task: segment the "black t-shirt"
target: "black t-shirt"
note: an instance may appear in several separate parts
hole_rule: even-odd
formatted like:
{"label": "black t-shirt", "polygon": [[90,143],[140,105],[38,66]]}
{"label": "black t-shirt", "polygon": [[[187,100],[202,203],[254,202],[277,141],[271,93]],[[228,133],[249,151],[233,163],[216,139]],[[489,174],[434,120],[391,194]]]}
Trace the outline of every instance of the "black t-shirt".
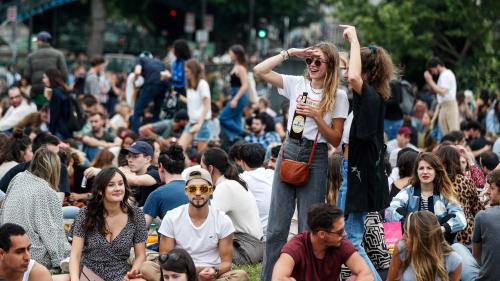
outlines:
{"label": "black t-shirt", "polygon": [[385,208],[389,205],[389,191],[384,159],[386,151],[386,147],[384,143],[384,122],[385,104],[381,95],[371,86],[367,82],[363,82],[361,95],[355,93],[353,99],[353,114],[354,114],[349,136],[348,179],[349,187],[346,200],[346,213],[352,212],[379,211]]}
{"label": "black t-shirt", "polygon": [[[4,175],[0,181],[0,189],[4,192],[6,192],[11,180],[19,173],[26,171],[30,165],[31,161],[20,163],[12,168]],[[64,192],[65,194],[69,194],[70,192],[69,178],[66,166],[61,164],[60,177],[59,188],[60,192]]]}
{"label": "black t-shirt", "polygon": [[388,120],[402,120],[403,118],[403,113],[401,109],[400,104],[402,100],[402,91],[400,83],[390,83],[391,91],[391,96],[386,102],[385,100],[386,109],[385,116],[384,118]]}
{"label": "black t-shirt", "polygon": [[149,175],[154,178],[156,182],[154,185],[150,186],[132,186],[132,188],[134,192],[135,198],[140,207],[142,207],[145,203],[150,193],[151,193],[158,188],[161,184],[161,179],[158,170],[158,168],[152,165],[150,165],[147,169],[146,175]]}

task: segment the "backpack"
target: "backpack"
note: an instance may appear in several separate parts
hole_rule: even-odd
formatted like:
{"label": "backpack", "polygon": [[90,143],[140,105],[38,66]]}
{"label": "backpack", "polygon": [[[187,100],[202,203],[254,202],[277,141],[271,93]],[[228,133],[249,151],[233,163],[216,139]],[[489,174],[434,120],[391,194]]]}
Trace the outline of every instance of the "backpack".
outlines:
{"label": "backpack", "polygon": [[78,100],[73,96],[75,95],[71,95],[68,97],[69,105],[69,116],[67,122],[67,127],[70,132],[80,131],[82,129],[86,122],[84,112],[80,105]]}
{"label": "backpack", "polygon": [[401,96],[400,107],[404,115],[410,115],[411,111],[412,111],[415,100],[415,97],[412,92],[412,88],[410,83],[404,80],[403,80],[399,82],[399,86],[401,89]]}

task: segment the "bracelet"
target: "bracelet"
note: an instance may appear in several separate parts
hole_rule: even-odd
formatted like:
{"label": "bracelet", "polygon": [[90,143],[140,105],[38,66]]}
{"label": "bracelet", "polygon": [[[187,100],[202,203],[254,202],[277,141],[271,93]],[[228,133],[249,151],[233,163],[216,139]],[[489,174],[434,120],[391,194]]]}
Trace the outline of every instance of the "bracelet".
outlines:
{"label": "bracelet", "polygon": [[289,53],[287,48],[286,53],[288,57],[289,58],[290,58],[290,54]]}
{"label": "bracelet", "polygon": [[287,55],[287,51],[283,50],[280,52],[280,53],[282,57],[283,61],[284,61],[288,60],[289,56]]}

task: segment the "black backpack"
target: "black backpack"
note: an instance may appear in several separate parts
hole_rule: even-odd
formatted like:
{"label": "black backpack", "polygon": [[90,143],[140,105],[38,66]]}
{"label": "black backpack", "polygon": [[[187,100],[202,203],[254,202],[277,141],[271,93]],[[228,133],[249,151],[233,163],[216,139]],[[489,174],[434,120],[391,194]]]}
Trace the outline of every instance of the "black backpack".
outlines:
{"label": "black backpack", "polygon": [[68,98],[69,104],[69,116],[67,122],[67,127],[70,132],[73,132],[78,131],[82,129],[86,122],[84,112],[79,103],[77,99],[74,95],[70,95]]}

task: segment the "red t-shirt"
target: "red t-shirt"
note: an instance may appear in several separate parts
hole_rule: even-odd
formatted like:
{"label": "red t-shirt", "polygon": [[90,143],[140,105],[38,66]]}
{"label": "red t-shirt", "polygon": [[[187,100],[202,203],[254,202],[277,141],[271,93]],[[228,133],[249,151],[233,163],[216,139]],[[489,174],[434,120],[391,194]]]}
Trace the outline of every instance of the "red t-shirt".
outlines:
{"label": "red t-shirt", "polygon": [[350,241],[344,239],[340,247],[331,247],[327,249],[323,259],[319,259],[314,256],[313,250],[310,237],[310,232],[302,232],[293,237],[282,249],[281,253],[285,253],[289,255],[293,258],[295,265],[292,273],[292,277],[301,281],[336,280],[338,280],[341,272],[341,265],[345,263],[356,250]]}

